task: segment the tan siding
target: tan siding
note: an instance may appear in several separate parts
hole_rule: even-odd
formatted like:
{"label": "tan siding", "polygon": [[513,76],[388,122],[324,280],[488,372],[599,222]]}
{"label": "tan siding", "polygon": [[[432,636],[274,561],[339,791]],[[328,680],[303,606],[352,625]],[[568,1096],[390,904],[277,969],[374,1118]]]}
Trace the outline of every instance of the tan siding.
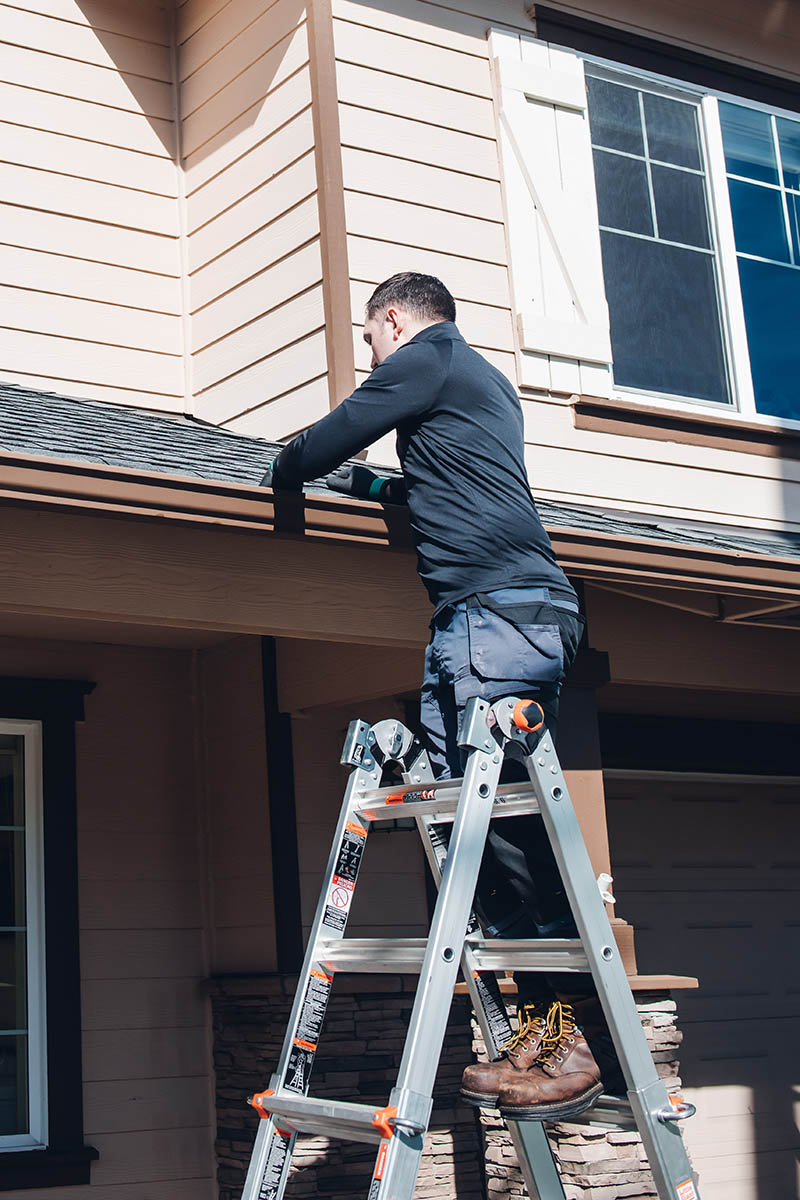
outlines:
{"label": "tan siding", "polygon": [[[81,939],[81,983],[85,1138],[101,1151],[101,1160],[92,1166],[92,1186],[70,1189],[76,1200],[88,1200],[99,1191],[110,1200],[146,1200],[156,1194],[166,1200],[213,1200],[215,1193],[208,1007],[199,985],[208,972],[200,888],[190,652],[71,643],[1,639],[0,670],[3,674],[91,679],[97,685],[86,701],[86,720],[77,726],[78,850]],[[30,1200],[47,1200],[53,1189],[25,1191]],[[172,1187],[180,1179],[192,1180],[191,1191]]]}
{"label": "tan siding", "polygon": [[[353,315],[357,365],[367,365],[360,332],[364,303],[375,285],[394,272],[409,269],[440,275],[456,298],[460,324],[466,337],[515,382],[516,374],[510,306],[506,240],[485,23],[466,3],[453,12],[415,0],[369,13],[347,0],[337,0],[334,11]],[[371,451],[372,458],[391,452],[387,439]]]}
{"label": "tan siding", "polygon": [[[325,374],[327,367],[324,332],[320,329],[262,358],[224,380],[199,397],[208,420],[218,424],[224,424],[262,404],[268,407],[270,402]],[[304,420],[292,425],[295,431],[309,422]],[[325,410],[316,412],[308,419],[313,420],[324,415]],[[269,412],[264,412],[265,422],[270,421]],[[257,433],[256,428],[251,424],[248,432]]]}
{"label": "tan siding", "polygon": [[139,0],[116,0],[110,5],[107,0],[80,0],[79,4],[72,0],[29,0],[25,3],[9,1],[9,6],[76,24],[86,25],[101,34],[112,33],[130,37],[158,45],[166,45],[169,40],[161,9],[157,5],[144,3]]}
{"label": "tan siding", "polygon": [[171,411],[183,408],[184,385],[181,352],[177,187],[174,161],[173,103],[166,14],[155,1],[100,15],[104,6],[72,0],[44,0],[32,6],[0,4],[3,38],[0,50],[0,105],[5,119],[0,125],[0,264],[3,270],[0,292],[0,360],[3,378],[83,396]]}
{"label": "tan siding", "polygon": [[78,4],[69,7],[70,19],[53,20],[49,16],[25,10],[20,6],[0,4],[0,26],[3,32],[3,42],[18,47],[35,47],[42,52],[79,63],[100,66],[115,72],[129,73],[146,79],[169,83],[171,79],[168,47],[143,40],[140,35],[122,36],[106,28],[99,37],[98,28],[73,20],[73,14],[81,12]]}
{"label": "tan siding", "polygon": [[[324,362],[317,362],[319,374],[307,383],[294,387],[263,404],[253,403],[243,413],[227,422],[230,428],[239,432],[272,440],[284,439],[292,436],[322,417],[329,411],[329,397],[327,375]],[[296,353],[293,347],[290,352]]]}
{"label": "tan siding", "polygon": [[287,397],[304,389],[326,371],[319,246],[319,222],[305,7],[296,0],[251,0],[235,5],[198,4],[190,0],[179,16],[187,217],[193,387],[197,414],[218,424],[245,418],[250,433],[276,428],[268,412],[271,401],[282,397],[281,414],[289,409]]}

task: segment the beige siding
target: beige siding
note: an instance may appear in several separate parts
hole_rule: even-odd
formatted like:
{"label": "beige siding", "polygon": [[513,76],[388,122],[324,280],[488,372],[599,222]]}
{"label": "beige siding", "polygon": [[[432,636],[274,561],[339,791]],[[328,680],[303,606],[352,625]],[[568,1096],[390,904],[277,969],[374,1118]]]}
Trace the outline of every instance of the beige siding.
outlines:
{"label": "beige siding", "polygon": [[[509,4],[492,14],[468,3],[444,8],[411,0],[398,12],[395,6],[364,6],[345,0],[336,0],[334,24],[354,331],[357,367],[367,369],[369,356],[360,340],[364,304],[375,284],[398,270],[409,269],[438,274],[447,282],[457,301],[459,322],[466,337],[516,382],[502,199],[486,36],[490,18],[525,23],[523,8]],[[391,447],[386,439],[371,451],[371,458],[387,457]]]}
{"label": "beige siding", "polygon": [[[92,1170],[92,1186],[69,1189],[75,1200],[88,1200],[100,1193],[107,1200],[145,1200],[155,1194],[164,1200],[211,1200],[217,1194],[213,1153],[212,1080],[207,1003],[200,986],[208,971],[197,802],[191,660],[189,652],[70,643],[1,639],[1,674],[88,679],[97,684],[86,702],[86,721],[77,727],[78,832],[85,1139],[101,1153]],[[13,1194],[43,1200],[53,1191],[35,1189]]]}
{"label": "beige siding", "polygon": [[0,359],[4,379],[76,395],[179,412],[185,403],[180,321],[177,184],[174,160],[173,88],[166,12],[155,2],[113,5],[73,0],[42,0],[34,5],[0,5],[3,39],[0,49],[0,263],[3,286],[0,292]]}
{"label": "beige siding", "polygon": [[178,19],[192,345],[192,380],[196,414],[207,420],[278,437],[309,423],[327,411],[322,278],[305,7],[296,0],[252,0],[228,6],[191,0],[181,7]]}

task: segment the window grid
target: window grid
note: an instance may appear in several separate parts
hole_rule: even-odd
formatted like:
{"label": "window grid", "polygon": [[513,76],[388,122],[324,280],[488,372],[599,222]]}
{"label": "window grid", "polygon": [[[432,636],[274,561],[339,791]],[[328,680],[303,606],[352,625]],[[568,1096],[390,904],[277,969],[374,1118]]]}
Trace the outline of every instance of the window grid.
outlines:
{"label": "window grid", "polygon": [[[727,409],[732,414],[800,430],[800,407],[793,403],[788,410],[773,410],[756,400],[740,279],[737,265],[741,259],[787,269],[793,276],[800,268],[800,167],[795,161],[798,151],[797,135],[786,129],[790,125],[800,130],[798,113],[620,65],[585,54],[586,75],[639,93],[640,122],[644,94],[660,95],[696,107],[704,171],[650,157],[646,126],[642,129],[645,151],[643,155],[611,146],[599,146],[592,137],[592,150],[647,162],[647,185],[652,203],[652,165],[704,176],[708,223],[714,253],[719,300],[719,316],[725,351],[725,367],[733,404],[722,405],[696,396],[678,395],[644,386],[629,386],[615,382],[616,392],[637,394],[656,403],[668,400],[687,410],[698,406]],[[780,260],[736,247],[731,220],[731,206],[727,182],[736,181],[780,193],[783,233],[788,255]],[[722,143],[720,102],[761,114],[768,119],[778,182],[750,177],[728,169]],[[661,240],[602,223],[599,230],[645,240]],[[698,246],[686,246],[696,252],[710,252]],[[664,242],[681,249],[685,244]]]}

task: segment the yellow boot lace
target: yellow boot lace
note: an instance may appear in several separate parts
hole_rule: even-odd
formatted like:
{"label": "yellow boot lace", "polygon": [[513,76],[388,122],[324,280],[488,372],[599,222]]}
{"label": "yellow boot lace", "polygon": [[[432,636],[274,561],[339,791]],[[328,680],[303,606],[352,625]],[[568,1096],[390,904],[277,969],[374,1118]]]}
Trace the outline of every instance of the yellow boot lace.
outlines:
{"label": "yellow boot lace", "polygon": [[541,1004],[535,1003],[522,1006],[517,1010],[518,1024],[517,1030],[509,1041],[501,1049],[502,1053],[509,1054],[513,1057],[518,1057],[519,1052],[516,1048],[525,1049],[529,1036],[539,1034],[546,1025],[545,1010]]}
{"label": "yellow boot lace", "polygon": [[537,1067],[563,1062],[564,1055],[560,1051],[567,1050],[575,1038],[577,1032],[572,1005],[556,1000],[550,1007],[547,1016],[547,1030],[543,1039],[540,1053],[536,1061]]}

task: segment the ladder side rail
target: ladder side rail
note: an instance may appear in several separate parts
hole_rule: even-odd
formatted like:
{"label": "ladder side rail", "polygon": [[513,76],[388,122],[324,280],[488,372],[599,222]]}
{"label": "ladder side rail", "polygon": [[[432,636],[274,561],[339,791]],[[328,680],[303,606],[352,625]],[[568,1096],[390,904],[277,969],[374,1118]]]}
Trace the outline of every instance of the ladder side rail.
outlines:
{"label": "ladder side rail", "polygon": [[539,799],[540,808],[610,1031],[628,1087],[628,1095],[660,1197],[672,1199],[680,1186],[691,1185],[684,1193],[696,1200],[692,1171],[677,1123],[659,1121],[658,1113],[670,1110],[665,1084],[657,1074],[599,890],[579,824],[550,735],[546,730],[533,753],[527,757],[526,764]]}
{"label": "ladder side rail", "polygon": [[[438,895],[396,1084],[389,1101],[404,1112],[427,1110],[423,1131],[427,1128],[432,1103],[431,1099],[465,934],[503,756],[486,725],[487,702],[474,699],[466,709],[461,744],[471,747],[451,835],[450,845]],[[421,1133],[412,1134],[396,1127],[393,1136],[381,1144],[368,1200],[390,1200],[397,1197],[411,1197],[419,1168],[423,1142]]]}
{"label": "ladder side rail", "polygon": [[[563,1186],[544,1127],[541,1123],[506,1121],[507,1126],[530,1200],[566,1200]],[[461,969],[486,1048],[492,1059],[498,1057],[503,1047],[512,1037],[512,1029],[495,973],[477,970],[471,948],[465,943],[461,961]],[[441,881],[441,869],[447,853],[447,841],[442,827],[429,817],[421,816],[415,819],[437,889]],[[478,919],[471,912],[467,928],[468,933],[479,928]]]}
{"label": "ladder side rail", "polygon": [[[318,945],[324,934],[327,940],[343,936],[350,905],[344,910],[341,930],[332,929],[324,924],[336,870],[355,807],[355,798],[358,792],[375,783],[378,773],[370,752],[366,750],[360,766],[354,768],[349,776],[323,879],[323,883],[277,1067],[270,1079],[270,1089],[277,1091],[284,1086],[295,1047],[295,1041],[314,972],[328,976],[318,968]],[[282,1196],[288,1177],[290,1161],[296,1138],[296,1133],[281,1130],[279,1120],[271,1116],[260,1118],[241,1200],[277,1200]],[[320,978],[315,997],[319,1026],[323,1020],[331,987]],[[307,1095],[315,1050],[304,1051],[306,1065],[301,1093]],[[368,826],[363,826],[362,854]],[[354,882],[355,887],[360,859],[359,853]]]}

